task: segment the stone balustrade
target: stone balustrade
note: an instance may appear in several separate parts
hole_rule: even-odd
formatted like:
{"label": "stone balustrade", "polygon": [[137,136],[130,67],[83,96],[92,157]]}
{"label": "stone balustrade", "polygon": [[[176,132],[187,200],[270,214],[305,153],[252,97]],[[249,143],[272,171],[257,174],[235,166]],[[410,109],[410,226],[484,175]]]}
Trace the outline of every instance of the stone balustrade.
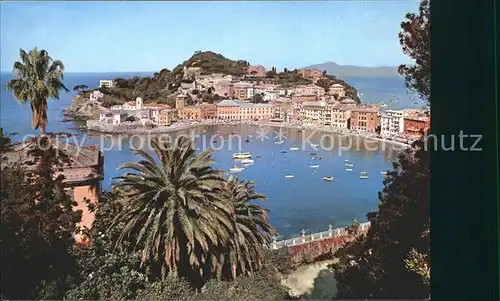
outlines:
{"label": "stone balustrade", "polygon": [[[329,229],[325,231],[313,233],[306,235],[305,230],[301,231],[302,236],[283,240],[277,242],[276,236],[271,244],[271,249],[281,249],[279,248],[294,246],[309,243],[314,241],[318,241],[334,237],[342,236],[347,234],[345,228],[345,227],[338,228],[334,229],[330,224]],[[370,225],[370,222],[366,222],[360,224],[361,231],[367,231]]]}

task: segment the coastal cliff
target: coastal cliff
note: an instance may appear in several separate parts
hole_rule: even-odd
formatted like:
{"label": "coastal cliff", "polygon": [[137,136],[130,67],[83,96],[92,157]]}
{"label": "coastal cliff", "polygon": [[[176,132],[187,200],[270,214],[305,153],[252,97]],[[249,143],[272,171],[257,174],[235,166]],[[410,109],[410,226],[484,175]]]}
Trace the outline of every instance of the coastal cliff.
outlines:
{"label": "coastal cliff", "polygon": [[99,113],[101,108],[103,108],[102,103],[96,100],[92,100],[88,97],[82,94],[78,94],[73,97],[72,102],[69,108],[67,108],[64,112],[65,117],[73,119],[82,120],[86,120],[99,119]]}

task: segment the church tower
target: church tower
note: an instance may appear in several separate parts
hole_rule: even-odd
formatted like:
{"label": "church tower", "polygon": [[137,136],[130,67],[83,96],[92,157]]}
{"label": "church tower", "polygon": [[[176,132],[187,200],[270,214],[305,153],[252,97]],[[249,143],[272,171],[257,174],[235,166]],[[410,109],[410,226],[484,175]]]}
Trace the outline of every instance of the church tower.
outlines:
{"label": "church tower", "polygon": [[136,109],[138,110],[142,110],[143,108],[143,99],[141,97],[137,97],[136,100]]}
{"label": "church tower", "polygon": [[184,108],[186,96],[182,94],[181,94],[176,97],[176,108],[179,112],[180,111]]}

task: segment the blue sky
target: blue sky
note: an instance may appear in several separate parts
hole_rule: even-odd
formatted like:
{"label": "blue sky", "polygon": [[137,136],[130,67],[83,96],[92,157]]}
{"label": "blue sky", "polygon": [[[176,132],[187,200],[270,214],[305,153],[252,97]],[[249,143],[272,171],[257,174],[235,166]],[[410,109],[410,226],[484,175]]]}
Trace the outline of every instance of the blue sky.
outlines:
{"label": "blue sky", "polygon": [[13,62],[19,59],[19,48],[30,49],[36,46],[47,50],[52,57],[64,61],[67,72],[110,72],[155,71],[165,67],[171,69],[188,58],[197,50],[212,50],[232,59],[244,59],[253,64],[261,64],[268,68],[275,66],[279,69],[284,67],[295,68],[331,61],[345,65],[374,66],[394,66],[410,61],[402,52],[397,36],[400,24],[407,12],[416,12],[420,1],[371,1],[246,2],[154,2],[150,1],[138,2],[119,1],[113,2],[96,1],[78,2],[1,2],[0,37],[1,71],[11,70]]}

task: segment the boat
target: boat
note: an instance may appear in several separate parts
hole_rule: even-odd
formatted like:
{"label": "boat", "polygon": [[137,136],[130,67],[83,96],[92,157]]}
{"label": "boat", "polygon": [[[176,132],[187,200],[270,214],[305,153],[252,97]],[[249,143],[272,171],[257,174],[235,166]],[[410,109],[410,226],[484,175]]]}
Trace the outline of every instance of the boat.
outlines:
{"label": "boat", "polygon": [[282,150],[281,153],[287,153],[287,151],[286,150]]}
{"label": "boat", "polygon": [[389,173],[386,171],[381,171],[381,175],[386,175]]}
{"label": "boat", "polygon": [[311,156],[315,156],[316,154],[316,152],[311,152],[310,154]]}
{"label": "boat", "polygon": [[346,162],[346,163],[350,161],[347,159],[345,159],[344,162]]}
{"label": "boat", "polygon": [[359,173],[362,175],[368,175],[368,172],[362,171]]}
{"label": "boat", "polygon": [[285,178],[290,179],[294,178],[294,175],[285,175]]}
{"label": "boat", "polygon": [[321,179],[324,181],[332,181],[334,178],[330,176],[326,176]]}
{"label": "boat", "polygon": [[349,171],[353,171],[353,169],[351,168],[347,168],[344,170]]}
{"label": "boat", "polygon": [[256,158],[261,158],[261,156],[259,155],[257,155]]}
{"label": "boat", "polygon": [[355,165],[351,163],[346,163],[345,166],[348,167],[352,167]]}
{"label": "boat", "polygon": [[285,142],[283,141],[275,141],[274,143],[277,144],[281,144]]}
{"label": "boat", "polygon": [[254,160],[250,159],[243,159],[242,161],[241,159],[241,164],[253,164],[254,162]]}
{"label": "boat", "polygon": [[370,177],[366,176],[362,176],[364,175],[360,176],[360,179],[367,179]]}
{"label": "boat", "polygon": [[230,133],[233,135],[234,135],[238,134],[235,132]]}
{"label": "boat", "polygon": [[320,145],[316,144],[311,144],[312,147],[318,147]]}
{"label": "boat", "polygon": [[246,168],[242,167],[235,167],[237,166],[230,168],[230,173],[237,173],[241,172]]}
{"label": "boat", "polygon": [[252,141],[250,139],[246,139],[245,142],[248,143]]}
{"label": "boat", "polygon": [[319,165],[310,165],[310,168],[319,168]]}
{"label": "boat", "polygon": [[317,156],[313,157],[313,160],[320,160],[323,158],[320,156]]}
{"label": "boat", "polygon": [[239,153],[234,153],[233,155],[233,159],[246,159],[251,158],[251,153],[247,152],[237,152]]}
{"label": "boat", "polygon": [[290,150],[293,151],[299,150],[299,148],[295,147],[291,147]]}

